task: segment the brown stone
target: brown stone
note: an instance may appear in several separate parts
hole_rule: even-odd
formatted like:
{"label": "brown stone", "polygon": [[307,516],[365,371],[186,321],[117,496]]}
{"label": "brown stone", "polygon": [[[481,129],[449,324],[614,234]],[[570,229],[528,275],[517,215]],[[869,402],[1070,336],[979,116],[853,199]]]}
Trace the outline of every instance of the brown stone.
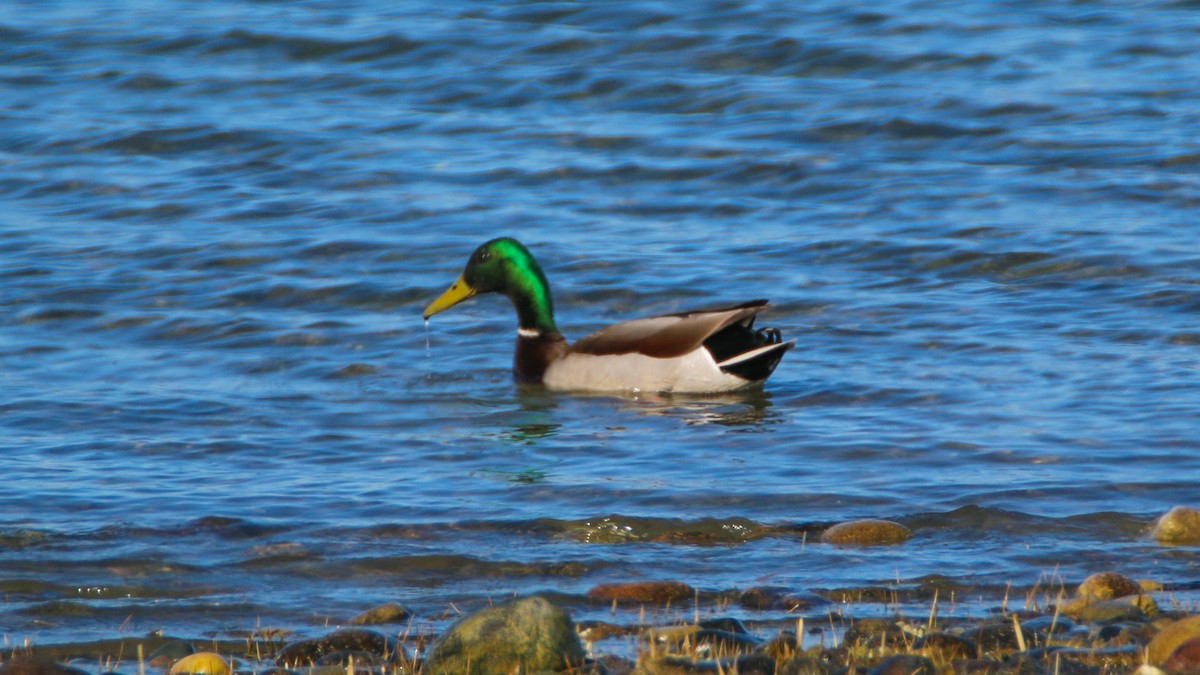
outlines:
{"label": "brown stone", "polygon": [[649,582],[614,583],[597,585],[588,591],[588,597],[599,600],[614,601],[620,604],[640,604],[663,605],[680,602],[694,597],[695,591],[692,587],[684,583],[675,581],[653,581]]}
{"label": "brown stone", "polygon": [[1188,640],[1177,647],[1162,666],[1163,670],[1171,675],[1179,675],[1200,673],[1200,636]]}
{"label": "brown stone", "polygon": [[850,546],[885,546],[901,544],[909,540],[913,534],[908,528],[896,522],[884,520],[859,520],[839,524],[827,529],[821,536],[822,543]]}
{"label": "brown stone", "polygon": [[1190,616],[1172,622],[1162,627],[1151,641],[1147,647],[1147,660],[1152,665],[1159,666],[1165,663],[1180,646],[1187,642],[1200,636],[1200,616]]}
{"label": "brown stone", "polygon": [[1136,595],[1142,593],[1142,588],[1138,583],[1129,578],[1115,572],[1101,572],[1090,576],[1081,583],[1076,591],[1076,596],[1082,599],[1093,600],[1109,600],[1130,595]]}

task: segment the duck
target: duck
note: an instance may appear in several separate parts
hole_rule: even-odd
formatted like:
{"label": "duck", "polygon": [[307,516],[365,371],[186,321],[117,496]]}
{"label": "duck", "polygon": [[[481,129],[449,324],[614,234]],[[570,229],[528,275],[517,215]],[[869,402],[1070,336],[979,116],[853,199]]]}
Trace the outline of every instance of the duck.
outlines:
{"label": "duck", "polygon": [[643,392],[700,394],[729,392],[761,386],[796,342],[783,340],[778,328],[753,329],[756,315],[770,308],[767,300],[755,300],[724,308],[693,311],[636,319],[606,327],[570,345],[555,323],[551,290],[544,272],[529,250],[515,238],[499,237],[480,245],[471,255],[461,275],[423,311],[425,321],[475,296],[491,293],[507,296],[516,310],[518,325],[512,374],[519,383],[542,384],[546,389],[588,392]]}

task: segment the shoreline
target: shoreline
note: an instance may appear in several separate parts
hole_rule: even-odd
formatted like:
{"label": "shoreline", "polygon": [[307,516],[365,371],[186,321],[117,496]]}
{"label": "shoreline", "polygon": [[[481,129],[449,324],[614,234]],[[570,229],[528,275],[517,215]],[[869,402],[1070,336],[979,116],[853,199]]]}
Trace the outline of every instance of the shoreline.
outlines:
{"label": "shoreline", "polygon": [[[512,672],[504,658],[524,659],[519,649],[552,654],[558,667],[534,671],[601,674],[730,673],[867,673],[890,675],[905,673],[1182,673],[1200,669],[1200,605],[1190,585],[1175,589],[1102,571],[1070,590],[1059,580],[1040,580],[1029,587],[1013,588],[1002,598],[954,599],[964,588],[946,579],[907,589],[863,589],[801,594],[769,585],[721,595],[701,594],[679,581],[606,584],[591,589],[585,604],[564,596],[529,594],[469,612],[440,632],[431,631],[435,618],[413,616],[397,605],[379,606],[314,638],[298,638],[280,629],[264,629],[258,635],[187,638],[160,631],[147,636],[23,646],[6,648],[0,675],[78,675],[82,673],[227,675],[234,673],[325,675],[347,672],[442,674]],[[526,634],[551,634],[544,621],[561,626],[559,647],[521,645]],[[506,634],[461,638],[461,631],[475,620],[511,628]],[[612,620],[572,619],[570,613],[607,604]],[[475,666],[447,660],[446,651],[471,655]],[[516,648],[516,657],[500,652]]]}

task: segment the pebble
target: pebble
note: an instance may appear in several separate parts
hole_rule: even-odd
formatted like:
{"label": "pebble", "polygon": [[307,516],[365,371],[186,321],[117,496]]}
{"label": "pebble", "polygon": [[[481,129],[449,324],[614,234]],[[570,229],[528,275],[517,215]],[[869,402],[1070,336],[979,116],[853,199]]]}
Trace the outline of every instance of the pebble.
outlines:
{"label": "pebble", "polygon": [[446,630],[428,649],[425,671],[434,675],[506,675],[513,672],[532,673],[578,668],[584,661],[585,655],[569,613],[539,596],[531,596],[481,610],[465,617]]}
{"label": "pebble", "polygon": [[597,585],[587,592],[588,597],[600,600],[614,601],[620,604],[643,604],[664,605],[694,598],[696,592],[690,585],[675,581],[651,581],[647,582],[614,583]]}
{"label": "pebble", "polygon": [[1157,542],[1163,545],[1176,546],[1200,546],[1200,510],[1185,506],[1176,506],[1159,518],[1153,530],[1153,535]]}
{"label": "pebble", "polygon": [[908,528],[896,522],[885,520],[859,520],[838,524],[828,529],[820,536],[823,543],[848,546],[885,546],[901,544],[909,540],[913,534]]}

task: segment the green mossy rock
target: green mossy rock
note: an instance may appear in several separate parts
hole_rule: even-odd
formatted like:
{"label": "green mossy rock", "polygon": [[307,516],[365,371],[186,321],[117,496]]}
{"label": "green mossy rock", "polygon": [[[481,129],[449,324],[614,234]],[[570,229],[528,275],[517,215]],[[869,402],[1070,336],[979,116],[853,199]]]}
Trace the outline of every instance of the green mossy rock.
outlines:
{"label": "green mossy rock", "polygon": [[546,671],[559,671],[580,667],[585,655],[569,613],[540,597],[532,596],[482,610],[466,617],[449,628],[429,649],[425,671],[430,675],[507,675],[514,672],[535,673]]}

